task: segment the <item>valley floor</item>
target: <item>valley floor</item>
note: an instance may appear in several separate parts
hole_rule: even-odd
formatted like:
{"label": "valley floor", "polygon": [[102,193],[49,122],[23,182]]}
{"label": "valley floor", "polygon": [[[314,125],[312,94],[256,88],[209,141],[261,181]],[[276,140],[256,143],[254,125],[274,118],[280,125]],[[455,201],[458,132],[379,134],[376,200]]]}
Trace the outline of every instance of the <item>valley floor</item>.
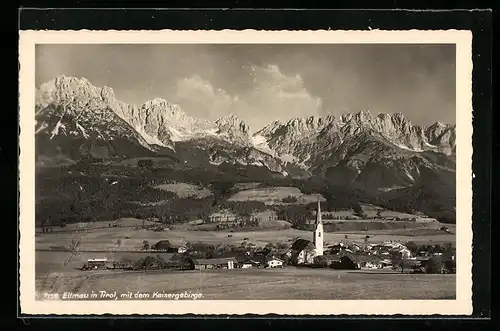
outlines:
{"label": "valley floor", "polygon": [[[313,239],[310,231],[306,231],[294,229],[288,229],[268,231],[242,231],[231,233],[227,231],[179,231],[174,230],[157,232],[143,229],[136,230],[132,227],[124,227],[120,228],[112,228],[90,229],[86,231],[69,231],[40,234],[36,235],[36,249],[50,249],[56,247],[66,247],[74,240],[80,240],[79,250],[119,250],[131,251],[139,250],[146,239],[151,245],[158,241],[167,239],[173,244],[180,245],[190,242],[201,242],[215,244],[227,244],[240,245],[243,241],[260,245],[264,245],[268,243],[291,242],[297,238]],[[405,230],[400,228],[392,230],[377,230],[357,232],[331,232],[325,233],[325,245],[332,244],[345,240],[347,235],[348,240],[362,243],[367,235],[371,236],[368,241],[375,243],[389,240],[406,242],[412,241],[418,244],[440,244],[450,242],[455,243],[455,235],[434,229]],[[120,244],[117,248],[117,240],[120,240]]]}
{"label": "valley floor", "polygon": [[120,300],[120,295],[128,292],[153,294],[153,292],[201,294],[201,299],[210,300],[319,300],[380,300],[403,299],[429,300],[438,299],[456,299],[456,279],[454,275],[399,274],[392,271],[347,271],[341,270],[286,267],[281,269],[242,269],[211,271],[143,272],[131,271],[108,271],[80,273],[53,273],[37,278],[36,283],[37,296],[41,299],[44,293],[63,293],[68,291],[74,293],[87,293],[99,291],[116,292]]}
{"label": "valley floor", "polygon": [[[149,272],[109,270],[101,271],[80,271],[81,266],[90,258],[122,259],[127,258],[134,260],[153,253],[139,251],[145,240],[152,244],[165,239],[176,245],[199,242],[217,244],[230,244],[239,246],[243,241],[261,246],[271,243],[291,243],[297,238],[311,239],[311,232],[292,229],[269,231],[236,232],[218,231],[188,231],[172,230],[159,232],[143,229],[137,229],[131,224],[124,223],[122,227],[110,227],[106,224],[95,224],[86,230],[77,231],[71,226],[64,231],[48,233],[37,233],[35,243],[35,276],[37,293],[61,293],[67,291],[75,293],[87,293],[93,291],[116,291],[122,293],[130,291],[152,292],[156,291],[175,292],[201,292],[204,299],[388,299],[453,299],[455,295],[455,275],[398,274],[391,270],[366,270],[351,271],[287,267],[280,269],[244,269],[213,271],[187,271]],[[363,242],[367,234],[370,242],[375,243],[390,240],[406,242],[413,241],[418,244],[432,244],[455,243],[455,235],[444,232],[413,233],[409,231],[401,233],[402,229],[371,231],[359,233],[325,233],[325,245],[345,240],[346,235],[350,241]],[[76,241],[80,242],[76,256],[61,250]]]}

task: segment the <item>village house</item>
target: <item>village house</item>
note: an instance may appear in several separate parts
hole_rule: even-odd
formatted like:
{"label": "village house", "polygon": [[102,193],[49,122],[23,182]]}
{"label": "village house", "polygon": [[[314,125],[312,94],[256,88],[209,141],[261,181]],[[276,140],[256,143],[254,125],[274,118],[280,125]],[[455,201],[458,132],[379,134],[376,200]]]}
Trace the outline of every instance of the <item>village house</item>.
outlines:
{"label": "village house", "polygon": [[179,246],[177,249],[177,253],[182,254],[186,253],[188,249],[186,246]]}
{"label": "village house", "polygon": [[355,257],[356,261],[359,265],[361,269],[380,269],[387,265],[387,263],[380,257],[367,254],[356,254]]}
{"label": "village house", "polygon": [[289,256],[292,263],[296,265],[301,264],[312,264],[314,260],[315,254],[315,248],[314,244],[310,241],[305,239],[298,239],[292,244]]}
{"label": "village house", "polygon": [[238,265],[238,261],[233,257],[234,258],[225,258],[203,259],[193,259],[194,269],[196,270],[219,269],[233,269]]}
{"label": "village house", "polygon": [[86,263],[83,265],[82,270],[91,270],[104,269],[107,267],[108,261],[106,258],[90,258],[92,259],[88,259]]}
{"label": "village house", "polygon": [[348,246],[343,243],[339,243],[334,245],[328,246],[329,254],[337,254],[343,251],[344,251],[348,250]]}
{"label": "village house", "polygon": [[280,259],[276,258],[272,257],[274,258],[269,259],[266,264],[266,267],[271,268],[279,268],[283,267],[284,263],[284,261]]}
{"label": "village house", "polygon": [[412,257],[412,254],[410,250],[404,245],[400,243],[394,242],[385,242],[385,243],[378,245],[372,246],[370,249],[370,253],[373,255],[383,256],[388,258],[391,256],[392,252],[400,252],[403,257],[408,259]]}
{"label": "village house", "polygon": [[242,261],[238,263],[239,268],[245,269],[259,267],[259,263],[251,259],[247,259],[247,260]]}

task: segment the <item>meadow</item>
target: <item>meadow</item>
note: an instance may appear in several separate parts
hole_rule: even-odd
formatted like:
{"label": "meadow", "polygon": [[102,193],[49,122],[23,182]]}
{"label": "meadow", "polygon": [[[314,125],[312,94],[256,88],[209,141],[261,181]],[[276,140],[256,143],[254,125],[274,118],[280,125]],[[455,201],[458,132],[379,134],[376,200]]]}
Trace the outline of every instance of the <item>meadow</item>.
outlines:
{"label": "meadow", "polygon": [[400,299],[455,299],[456,288],[454,275],[398,274],[391,271],[352,271],[287,267],[280,269],[241,269],[214,271],[137,272],[133,271],[112,271],[90,272],[83,274],[64,275],[60,273],[49,274],[36,279],[36,291],[38,295],[48,292],[57,293],[68,291],[75,293],[88,293],[95,290],[120,293],[133,292],[151,293],[155,292],[176,293],[189,292],[202,294],[202,299],[213,300],[229,300],[233,299],[254,300],[371,300]]}
{"label": "meadow", "polygon": [[255,187],[250,189],[243,189],[231,196],[227,201],[261,201],[268,205],[279,204],[284,204],[283,199],[291,197],[297,199],[293,204],[307,204],[317,202],[318,200],[325,201],[324,197],[320,194],[303,194],[300,189],[295,187]]}
{"label": "meadow", "polygon": [[179,182],[180,183],[176,183],[162,184],[155,187],[155,188],[168,191],[176,194],[180,198],[192,197],[201,198],[205,198],[213,194],[208,189],[187,183],[183,183]]}
{"label": "meadow", "polygon": [[[93,222],[94,228],[78,231],[64,231],[51,233],[37,234],[35,238],[36,248],[48,250],[59,247],[68,247],[73,240],[78,240],[80,244],[79,249],[85,251],[99,251],[103,250],[124,251],[135,251],[140,250],[145,240],[152,244],[158,241],[168,239],[173,245],[182,245],[188,242],[201,242],[215,244],[226,244],[239,245],[244,241],[253,243],[259,246],[264,246],[269,243],[290,242],[298,238],[312,239],[311,232],[292,228],[279,230],[241,231],[234,232],[222,231],[189,231],[173,229],[159,232],[143,229],[136,229],[132,227],[133,219],[126,219],[127,226],[119,227],[105,227],[109,224],[105,222]],[[362,243],[368,234],[370,242],[376,243],[389,240],[405,242],[412,241],[418,244],[440,244],[450,242],[455,242],[455,234],[440,231],[435,228],[424,228],[421,233],[414,229],[395,229],[352,232],[324,232],[325,244],[338,242],[346,240],[346,235],[350,241]],[[136,220],[136,225],[142,224],[142,220]],[[97,223],[106,223],[98,228]]]}
{"label": "meadow", "polygon": [[[111,222],[121,227],[110,227],[108,222],[91,223],[84,229],[76,224],[72,224],[58,232],[38,233],[35,238],[35,273],[37,293],[49,292],[56,293],[67,291],[82,293],[98,290],[125,292],[132,291],[151,292],[155,291],[174,292],[201,292],[205,299],[420,299],[453,299],[455,295],[455,275],[398,274],[390,270],[367,271],[363,270],[353,271],[288,267],[281,269],[244,269],[213,271],[169,271],[155,272],[106,270],[102,271],[80,271],[81,266],[90,258],[106,258],[110,260],[137,260],[148,255],[158,255],[154,252],[141,252],[144,240],[152,244],[160,240],[168,240],[175,245],[199,242],[210,244],[228,244],[238,246],[243,242],[264,246],[269,243],[291,243],[298,238],[312,239],[312,232],[293,229],[231,232],[225,231],[190,231],[175,229],[158,232],[137,227],[143,224],[153,223],[131,218]],[[418,244],[442,244],[456,241],[453,234],[437,230],[439,222],[429,222],[426,234],[413,230],[401,233],[402,229],[376,230],[353,233],[325,232],[325,246],[346,240],[363,243],[368,233],[370,242],[375,243],[391,240],[404,242],[412,241]],[[60,248],[70,248],[72,242],[78,242],[78,253],[64,252]],[[158,253],[166,260],[172,256],[168,253]]]}

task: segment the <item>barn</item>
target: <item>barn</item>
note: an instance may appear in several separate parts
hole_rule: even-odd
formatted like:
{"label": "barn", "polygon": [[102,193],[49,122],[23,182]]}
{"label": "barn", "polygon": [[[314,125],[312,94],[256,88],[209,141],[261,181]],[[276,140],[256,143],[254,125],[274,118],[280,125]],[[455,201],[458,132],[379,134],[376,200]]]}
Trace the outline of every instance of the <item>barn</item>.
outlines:
{"label": "barn", "polygon": [[193,262],[195,270],[219,269],[234,269],[238,262],[234,257],[230,257],[232,258],[225,258],[203,259],[193,259]]}
{"label": "barn", "polygon": [[266,264],[266,267],[273,268],[282,268],[284,264],[284,261],[281,259],[276,258],[272,257],[274,258],[269,259]]}

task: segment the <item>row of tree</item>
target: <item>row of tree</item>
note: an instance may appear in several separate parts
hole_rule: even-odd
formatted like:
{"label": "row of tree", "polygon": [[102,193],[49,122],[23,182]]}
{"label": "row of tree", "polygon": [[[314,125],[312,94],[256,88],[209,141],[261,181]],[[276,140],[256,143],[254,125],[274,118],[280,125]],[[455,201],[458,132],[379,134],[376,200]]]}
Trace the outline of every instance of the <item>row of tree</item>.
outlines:
{"label": "row of tree", "polygon": [[[53,224],[64,222],[86,222],[131,216],[164,218],[164,222],[184,222],[196,219],[205,219],[212,213],[221,208],[228,208],[240,216],[267,209],[264,204],[245,202],[237,203],[227,202],[227,198],[234,194],[234,185],[239,182],[253,180],[202,169],[178,170],[158,168],[152,168],[147,162],[139,167],[93,165],[89,164],[65,167],[37,175],[37,192],[40,197],[36,207],[36,220],[49,220]],[[350,187],[333,186],[319,180],[310,179],[306,180],[287,178],[263,178],[263,186],[294,186],[306,194],[321,193],[327,200],[321,204],[324,211],[331,212],[342,210],[353,210],[360,217],[365,216],[360,203],[370,203],[401,211],[414,212],[398,200],[386,201],[379,195]],[[179,180],[211,188],[213,196],[203,199],[190,198],[180,199],[173,193],[155,189],[155,185],[163,182],[166,178],[173,180]],[[283,202],[293,204],[285,207],[281,206],[277,207],[278,217],[291,222],[296,227],[303,227],[314,215],[310,212],[316,208],[316,204],[308,205],[295,205],[297,199],[291,196],[283,199]],[[446,210],[438,211],[447,216]]]}

